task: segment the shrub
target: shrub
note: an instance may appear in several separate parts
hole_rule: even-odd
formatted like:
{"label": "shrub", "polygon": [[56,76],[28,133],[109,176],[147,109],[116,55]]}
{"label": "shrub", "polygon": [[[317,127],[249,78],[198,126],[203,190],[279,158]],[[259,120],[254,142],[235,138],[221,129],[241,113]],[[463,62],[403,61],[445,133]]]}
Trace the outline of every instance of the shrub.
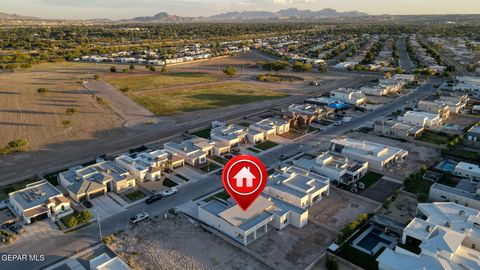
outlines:
{"label": "shrub", "polygon": [[130,71],[131,70],[134,70],[135,68],[135,66],[133,64],[129,66]]}
{"label": "shrub", "polygon": [[123,87],[125,88],[120,88],[119,90],[124,93],[128,92],[130,90],[129,87]]}
{"label": "shrub", "polygon": [[109,245],[113,242],[114,238],[114,236],[113,235],[109,235],[109,236],[102,237],[104,238],[102,239],[104,244],[108,246]]}
{"label": "shrub", "polygon": [[110,69],[111,72],[114,73],[115,73],[117,69],[116,68],[115,66],[111,66]]}
{"label": "shrub", "polygon": [[305,64],[297,61],[297,62],[294,63],[293,68],[294,71],[301,72],[310,71],[312,69],[312,65],[310,64]]}
{"label": "shrub", "polygon": [[24,138],[19,139],[15,140],[9,142],[8,144],[8,148],[10,148],[12,150],[20,150],[25,148],[28,144],[28,140]]}
{"label": "shrub", "polygon": [[337,257],[333,256],[328,256],[328,254],[325,263],[325,265],[328,270],[337,270],[338,268],[338,264]]}
{"label": "shrub", "polygon": [[164,73],[168,71],[167,68],[167,67],[168,66],[164,65],[161,70],[162,73]]}
{"label": "shrub", "polygon": [[85,209],[86,210],[83,210],[79,213],[77,214],[77,218],[79,222],[79,223],[83,224],[87,224],[93,217],[92,213]]}
{"label": "shrub", "polygon": [[129,69],[124,68],[126,69],[122,69],[123,74],[124,73],[128,73]]}
{"label": "shrub", "polygon": [[68,228],[72,228],[78,225],[78,219],[75,214],[72,215],[64,217],[61,219],[64,225]]}
{"label": "shrub", "polygon": [[224,71],[222,72],[228,76],[233,76],[235,75],[237,71],[235,67],[231,66],[229,66],[223,70]]}
{"label": "shrub", "polygon": [[96,98],[97,102],[98,103],[104,106],[109,106],[109,102],[105,99],[101,97],[98,97]]}
{"label": "shrub", "polygon": [[66,110],[66,114],[71,115],[72,115],[78,112],[78,109],[74,108],[67,108]]}
{"label": "shrub", "polygon": [[37,93],[42,94],[44,94],[48,92],[49,90],[46,88],[45,88],[41,87],[43,88],[38,88],[37,91]]}
{"label": "shrub", "polygon": [[99,80],[100,77],[99,74],[95,74],[94,77],[95,80]]}
{"label": "shrub", "polygon": [[65,127],[66,128],[71,126],[72,125],[72,121],[70,120],[63,120],[62,123],[63,127]]}
{"label": "shrub", "polygon": [[149,70],[153,72],[157,70],[156,69],[154,66],[151,66],[150,65]]}

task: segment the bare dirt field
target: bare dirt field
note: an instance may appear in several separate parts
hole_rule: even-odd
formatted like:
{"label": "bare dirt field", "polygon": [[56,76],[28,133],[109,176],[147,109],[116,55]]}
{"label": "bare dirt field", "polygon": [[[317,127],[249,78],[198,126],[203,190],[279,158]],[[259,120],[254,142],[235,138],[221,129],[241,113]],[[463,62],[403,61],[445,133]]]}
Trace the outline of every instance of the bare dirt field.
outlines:
{"label": "bare dirt field", "polygon": [[396,199],[392,201],[388,209],[382,208],[379,214],[383,215],[402,224],[406,225],[415,217],[418,200],[407,195],[401,192],[396,196]]}
{"label": "bare dirt field", "polygon": [[314,223],[309,223],[300,229],[289,226],[280,231],[274,230],[269,232],[249,245],[248,248],[266,259],[278,269],[303,269],[311,263],[326,250],[326,249],[336,238],[335,234],[324,229],[320,226]]}
{"label": "bare dirt field", "polygon": [[[88,76],[87,71],[80,68],[73,70],[57,65],[57,69],[53,68],[51,64],[36,66],[32,71],[0,74],[0,147],[15,139],[24,138],[28,139],[30,151],[48,144],[66,141],[92,139],[95,133],[101,133],[105,136],[114,136],[110,131],[120,126],[122,121],[111,109],[98,103],[92,95],[85,90],[79,82],[81,77]],[[48,88],[49,92],[41,94],[37,93],[37,88]],[[73,108],[78,111],[70,115],[66,113],[67,108]]]}
{"label": "bare dirt field", "polygon": [[342,191],[335,188],[330,188],[330,195],[309,209],[309,219],[322,224],[334,230],[338,231],[344,227],[347,224],[357,219],[361,213],[367,214],[372,212],[381,204],[356,198],[346,191]]}
{"label": "bare dirt field", "polygon": [[409,152],[407,161],[401,164],[395,164],[382,172],[382,174],[400,179],[402,180],[410,174],[419,170],[424,165],[428,167],[435,163],[440,157],[440,150],[431,147],[421,146],[416,144],[378,136],[372,134],[368,134],[356,132],[352,132],[344,136],[359,140],[365,140],[374,142],[403,149]]}
{"label": "bare dirt field", "polygon": [[115,237],[116,240],[110,246],[114,251],[123,257],[136,269],[253,269],[269,269],[269,268],[235,247],[218,237],[200,228],[195,226],[183,217],[178,216],[167,219],[159,218],[139,224],[128,231],[123,232]]}

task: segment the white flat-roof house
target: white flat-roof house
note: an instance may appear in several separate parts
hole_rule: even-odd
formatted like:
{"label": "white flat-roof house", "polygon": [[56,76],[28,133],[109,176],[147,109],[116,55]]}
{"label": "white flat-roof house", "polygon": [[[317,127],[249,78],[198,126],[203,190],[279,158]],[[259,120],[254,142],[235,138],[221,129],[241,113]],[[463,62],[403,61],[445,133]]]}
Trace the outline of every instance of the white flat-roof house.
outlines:
{"label": "white flat-roof house", "polygon": [[418,204],[417,211],[417,217],[412,220],[403,231],[402,239],[402,243],[419,247],[420,253],[416,254],[399,246],[395,247],[395,251],[387,248],[377,259],[380,270],[426,269],[439,269],[443,270],[462,269],[469,270],[480,269],[480,216],[479,211],[450,202],[440,202],[438,203],[424,203]]}
{"label": "white flat-roof house", "polygon": [[468,95],[461,95],[457,96],[441,96],[437,99],[433,100],[422,100],[418,103],[418,107],[420,110],[432,113],[437,113],[444,117],[448,118],[449,113],[462,113],[469,99]]}
{"label": "white flat-roof house", "polygon": [[65,216],[72,214],[74,212],[71,208],[70,202],[62,193],[46,180],[41,181],[29,184],[23,189],[9,193],[9,201],[16,213],[28,224],[44,219],[50,218],[51,220],[56,221]]}
{"label": "white flat-roof house", "polygon": [[193,138],[193,139],[182,141],[181,143],[169,142],[164,144],[164,149],[171,154],[175,154],[179,156],[184,159],[187,164],[194,166],[196,166],[207,162],[207,155],[212,154],[213,144],[206,139],[200,138]]}
{"label": "white flat-roof house", "polygon": [[442,125],[442,118],[437,114],[419,111],[408,111],[402,116],[398,116],[398,120],[406,124],[414,125],[419,127],[430,128],[438,127]]}
{"label": "white flat-roof house", "polygon": [[322,200],[324,197],[329,195],[330,180],[326,177],[294,167],[283,167],[280,172],[270,175],[267,186],[266,186],[264,191],[265,193],[281,200],[302,208],[310,207],[315,203]]}
{"label": "white flat-roof house", "polygon": [[480,125],[475,125],[477,126],[473,126],[467,131],[466,136],[467,140],[473,142],[479,142],[480,144]]}
{"label": "white flat-roof house", "polygon": [[198,216],[201,221],[231,238],[246,246],[247,245],[268,232],[272,227],[280,230],[289,225],[300,228],[307,224],[308,220],[308,210],[292,205],[288,203],[264,194],[258,197],[246,211],[242,210],[239,206],[230,199],[226,201],[214,199],[202,204],[198,205]]}
{"label": "white flat-roof house", "polygon": [[121,258],[117,256],[113,258],[112,258],[106,253],[104,253],[90,260],[89,263],[90,270],[129,270],[133,269],[129,267],[127,263],[124,262]]}
{"label": "white flat-roof house", "polygon": [[424,127],[404,123],[397,120],[389,120],[385,121],[374,121],[374,132],[385,135],[398,137],[402,138],[413,137],[417,137],[421,136],[422,132],[424,131]]}
{"label": "white flat-roof house", "polygon": [[464,76],[460,77],[460,76],[453,81],[449,81],[445,82],[441,85],[441,89],[456,92],[461,92],[468,93],[472,95],[477,98],[480,97],[480,78],[476,77],[468,76]]}
{"label": "white flat-roof house", "polygon": [[386,94],[390,93],[390,89],[381,85],[365,85],[367,86],[362,86],[360,89],[360,91],[367,95],[379,96],[388,95]]}
{"label": "white flat-roof house", "polygon": [[293,165],[308,171],[322,175],[328,178],[332,181],[343,184],[348,185],[356,182],[366,174],[368,167],[368,162],[351,159],[329,151],[322,153],[314,159],[311,160],[302,158],[298,160],[293,160]]}
{"label": "white flat-roof house", "polygon": [[114,159],[114,162],[129,171],[137,180],[142,181],[154,181],[160,179],[162,170],[164,170],[166,166],[169,159],[169,153],[164,150],[155,150],[157,151],[144,152],[133,154],[120,156]]}
{"label": "white flat-roof house", "polygon": [[73,167],[66,171],[59,173],[60,184],[67,189],[69,195],[74,201],[79,202],[103,195],[111,191],[118,193],[124,192],[136,186],[136,180],[128,171],[119,165],[109,161],[103,161],[86,167],[80,166]]}
{"label": "white flat-roof house", "polygon": [[367,100],[365,95],[362,91],[358,90],[342,88],[339,89],[330,91],[330,97],[338,99],[344,103],[352,105],[357,106],[365,104]]}
{"label": "white flat-roof house", "polygon": [[455,167],[453,174],[460,177],[466,178],[477,181],[480,181],[480,166],[478,165],[465,162],[459,162]]}
{"label": "white flat-roof house", "polygon": [[466,179],[462,179],[457,186],[453,187],[437,183],[434,183],[430,188],[429,197],[429,201],[436,202],[440,202],[449,201],[475,209],[480,210],[480,184],[476,182]]}
{"label": "white flat-roof house", "polygon": [[[219,122],[215,122],[215,127],[212,129],[210,134],[211,140],[230,146],[230,147],[237,146],[242,143],[245,143],[247,138],[248,130],[245,128],[235,124],[229,125]],[[213,128],[213,122],[212,125]]]}
{"label": "white flat-roof house", "polygon": [[402,149],[368,141],[360,141],[348,138],[340,138],[331,140],[332,143],[331,150],[344,156],[357,160],[368,162],[369,169],[380,171],[382,171],[386,168],[394,163],[402,163],[408,158],[408,151]]}
{"label": "white flat-roof house", "polygon": [[282,119],[276,118],[268,118],[255,123],[250,125],[249,130],[247,136],[249,142],[254,143],[261,142],[269,139],[273,139],[276,136],[288,132],[290,129],[290,121]]}

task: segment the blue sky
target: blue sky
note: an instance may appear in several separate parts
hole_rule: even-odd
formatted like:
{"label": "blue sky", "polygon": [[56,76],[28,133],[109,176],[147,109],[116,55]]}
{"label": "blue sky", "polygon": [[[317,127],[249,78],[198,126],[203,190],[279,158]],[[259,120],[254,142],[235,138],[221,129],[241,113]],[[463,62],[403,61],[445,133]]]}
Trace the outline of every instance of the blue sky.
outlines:
{"label": "blue sky", "polygon": [[258,10],[264,10],[275,11],[281,9],[293,7],[303,9],[319,10],[325,8],[332,8],[342,11],[358,10],[372,14],[434,14],[457,13],[480,14],[480,0],[457,0],[453,1],[443,0],[404,0],[400,1],[382,0],[107,0],[106,0],[0,0],[0,12],[12,13],[49,18],[74,18],[78,19],[93,18],[106,18],[117,19],[151,15],[163,11],[180,16],[206,16],[229,11]]}

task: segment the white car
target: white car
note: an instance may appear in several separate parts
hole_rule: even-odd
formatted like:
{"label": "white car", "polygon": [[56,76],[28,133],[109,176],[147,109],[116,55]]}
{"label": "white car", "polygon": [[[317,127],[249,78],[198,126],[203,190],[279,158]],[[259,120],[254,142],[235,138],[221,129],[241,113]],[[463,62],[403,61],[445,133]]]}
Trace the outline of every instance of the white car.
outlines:
{"label": "white car", "polygon": [[176,193],[177,193],[178,190],[175,188],[169,188],[159,193],[163,196],[166,197],[167,197],[172,195]]}
{"label": "white car", "polygon": [[147,220],[149,219],[149,215],[146,213],[140,213],[142,214],[138,214],[130,219],[133,224],[136,224],[142,221]]}
{"label": "white car", "polygon": [[342,121],[345,123],[347,123],[351,122],[352,118],[350,117],[344,117]]}

